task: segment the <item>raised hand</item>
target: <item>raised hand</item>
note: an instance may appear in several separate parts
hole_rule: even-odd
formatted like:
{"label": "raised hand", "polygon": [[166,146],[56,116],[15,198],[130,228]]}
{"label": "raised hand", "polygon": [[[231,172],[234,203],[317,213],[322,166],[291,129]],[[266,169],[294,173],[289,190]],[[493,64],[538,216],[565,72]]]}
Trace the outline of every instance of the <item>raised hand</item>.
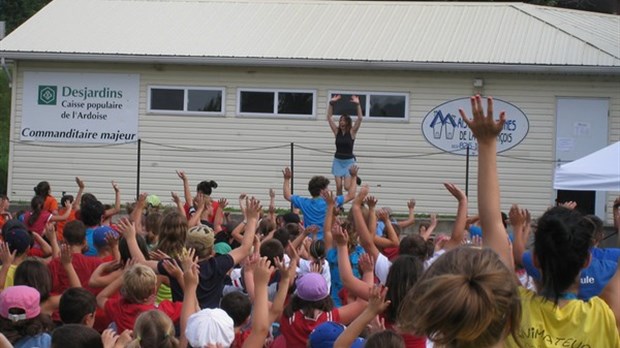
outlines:
{"label": "raised hand", "polygon": [[173,191],[171,191],[171,196],[174,203],[178,205],[181,203],[181,200],[179,196]]}
{"label": "raised hand", "polygon": [[282,171],[284,179],[286,179],[287,180],[292,178],[292,172],[289,167],[287,167]]}
{"label": "raised hand", "polygon": [[485,143],[490,141],[494,141],[501,131],[506,120],[505,111],[500,112],[499,120],[495,121],[493,117],[493,99],[490,97],[487,98],[487,112],[485,116],[482,104],[482,98],[479,94],[475,96],[470,98],[473,118],[468,117],[463,109],[459,109],[459,112],[463,120],[471,130],[479,143]]}
{"label": "raised hand", "polygon": [[415,199],[409,199],[411,200],[407,201],[407,206],[410,211],[411,211],[415,209],[416,201]]}
{"label": "raised hand", "polygon": [[348,234],[346,230],[341,227],[338,223],[334,223],[332,227],[332,233],[334,242],[339,246],[347,245],[348,243]]}
{"label": "raised hand", "polygon": [[220,198],[218,201],[218,203],[219,209],[224,210],[228,205],[228,200],[225,198]]}
{"label": "raised hand", "polygon": [[262,210],[262,206],[260,205],[260,201],[253,197],[249,199],[246,198],[246,218],[249,219],[258,219],[260,215]]}
{"label": "raised hand", "polygon": [[350,167],[349,170],[350,175],[353,177],[357,176],[359,171],[359,166],[355,165],[354,165]]}
{"label": "raised hand", "polygon": [[270,188],[269,191],[269,196],[271,199],[275,199],[275,190],[272,188]]}
{"label": "raised hand", "polygon": [[369,192],[369,188],[367,184],[363,184],[361,188],[356,196],[354,201],[353,203],[357,205],[362,205],[362,204],[366,198]]}
{"label": "raised hand", "polygon": [[119,337],[113,329],[107,329],[102,332],[101,337],[102,343],[104,348],[113,348],[118,340],[120,338]]}
{"label": "raised hand", "polygon": [[183,273],[183,277],[186,289],[192,287],[197,287],[197,286],[199,282],[199,266],[196,262],[192,262],[189,266],[184,269]]}
{"label": "raised hand", "polygon": [[576,208],[577,207],[577,203],[574,201],[568,201],[566,202],[560,203],[559,205],[568,209],[572,210]]}
{"label": "raised hand", "polygon": [[148,196],[148,193],[144,192],[142,194],[141,192],[139,196],[138,197],[138,203],[144,205]]}
{"label": "raised hand", "polygon": [[332,105],[341,99],[341,95],[334,95],[330,100],[330,104]]}
{"label": "raised hand", "polygon": [[254,270],[254,279],[255,287],[265,287],[268,283],[272,273],[273,273],[274,269],[267,257],[261,257],[258,261]]}
{"label": "raised hand", "polygon": [[69,245],[65,243],[62,243],[60,247],[60,258],[61,264],[66,265],[71,264],[72,262],[72,253],[71,249]]}
{"label": "raised hand", "polygon": [[48,222],[45,226],[44,236],[47,237],[48,241],[53,242],[51,241],[57,239],[55,224],[52,222]]}
{"label": "raised hand", "polygon": [[182,170],[176,170],[176,173],[179,178],[184,181],[188,180],[186,175],[184,171]]}
{"label": "raised hand", "polygon": [[388,300],[386,302],[385,298],[388,288],[381,286],[375,286],[369,290],[370,294],[367,309],[368,311],[376,315],[381,313],[386,310],[389,305],[392,302]]}
{"label": "raised hand", "polygon": [[320,230],[319,226],[315,225],[311,225],[306,228],[305,228],[304,232],[308,235],[316,235],[319,231]]}
{"label": "raised hand", "polygon": [[135,238],[136,238],[136,234],[135,223],[131,222],[128,218],[123,218],[119,221],[118,226],[119,230],[123,235],[126,239]]}
{"label": "raised hand", "polygon": [[11,265],[15,259],[16,254],[16,250],[12,251],[11,253],[7,242],[0,242],[0,259],[2,263],[3,266]]}
{"label": "raised hand", "polygon": [[327,190],[323,190],[321,193],[322,198],[326,201],[327,205],[333,207],[336,205],[336,195],[331,191]]}
{"label": "raised hand", "polygon": [[111,181],[111,184],[115,193],[119,193],[120,191],[120,189],[118,185],[115,181]]}
{"label": "raised hand", "polygon": [[75,181],[78,186],[78,188],[83,189],[85,188],[85,186],[84,182],[81,180],[82,179],[76,176],[75,179]]}
{"label": "raised hand", "polygon": [[322,264],[313,261],[313,262],[310,263],[310,272],[319,273],[317,274],[322,274],[323,268],[322,269]]}
{"label": "raised hand", "polygon": [[355,95],[352,95],[350,101],[355,104],[359,105],[360,103],[359,96]]}
{"label": "raised hand", "polygon": [[379,209],[376,213],[378,219],[382,221],[387,224],[388,222],[389,224],[389,215],[387,210],[385,209]]}
{"label": "raised hand", "polygon": [[364,201],[368,206],[369,209],[374,209],[378,201],[375,196],[371,195],[370,195],[366,197]]}
{"label": "raised hand", "polygon": [[159,261],[167,259],[171,258],[170,257],[170,256],[160,250],[155,250],[153,251],[149,251],[149,256],[151,260]]}
{"label": "raised hand", "polygon": [[443,183],[444,187],[459,201],[463,200],[467,198],[465,194],[459,187],[454,184],[450,183]]}
{"label": "raised hand", "polygon": [[520,227],[524,226],[527,220],[527,218],[528,212],[524,209],[519,208],[519,206],[515,204],[513,204],[510,209],[509,212],[509,219],[512,226],[516,227]]}
{"label": "raised hand", "polygon": [[363,273],[374,272],[374,267],[375,263],[374,258],[367,253],[365,253],[360,256],[359,261],[359,266]]}
{"label": "raised hand", "polygon": [[169,275],[175,279],[181,279],[183,276],[183,271],[176,260],[174,259],[164,259],[162,263],[163,268],[164,268]]}

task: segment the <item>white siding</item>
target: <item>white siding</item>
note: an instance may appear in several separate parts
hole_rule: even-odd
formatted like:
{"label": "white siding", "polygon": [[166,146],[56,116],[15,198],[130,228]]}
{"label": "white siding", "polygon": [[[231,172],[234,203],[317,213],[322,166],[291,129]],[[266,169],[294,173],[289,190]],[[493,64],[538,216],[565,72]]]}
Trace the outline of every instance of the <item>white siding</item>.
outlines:
{"label": "white siding", "polygon": [[[456,202],[441,186],[442,181],[454,182],[465,189],[465,157],[443,154],[425,140],[420,128],[423,117],[432,109],[443,102],[473,94],[472,79],[480,76],[485,82],[484,93],[515,104],[529,117],[530,132],[521,145],[500,155],[499,167],[502,190],[502,209],[507,211],[512,203],[522,204],[538,216],[553,202],[552,180],[554,164],[556,96],[610,97],[609,143],[620,138],[620,84],[619,78],[502,74],[434,73],[385,71],[381,72],[308,69],[231,68],[202,66],[98,65],[75,64],[69,65],[21,62],[13,87],[16,91],[14,122],[12,133],[13,147],[9,177],[9,192],[13,200],[30,200],[33,186],[40,180],[49,180],[56,197],[63,191],[75,192],[74,175],[86,180],[87,190],[106,202],[114,200],[110,182],[115,179],[121,186],[124,202],[131,201],[136,193],[136,144],[108,146],[48,144],[32,146],[19,142],[23,74],[25,70],[140,73],[139,131],[142,142],[141,190],[159,195],[165,203],[170,203],[170,190],[182,193],[181,181],[176,177],[175,169],[184,169],[188,173],[193,189],[200,180],[215,180],[219,185],[212,196],[228,198],[233,204],[241,191],[258,196],[267,204],[267,190],[272,187],[278,192],[276,205],[283,208],[288,205],[281,197],[281,169],[289,165],[290,141],[303,148],[295,147],[295,193],[307,195],[306,183],[312,175],[321,174],[331,178],[330,174],[334,140],[324,116],[328,90],[386,91],[410,93],[408,122],[364,121],[357,138],[355,151],[361,168],[360,175],[379,199],[379,205],[392,207],[397,212],[405,212],[405,200],[415,196],[417,203],[416,212],[455,214]],[[311,120],[236,117],[236,89],[240,87],[250,87],[317,90],[317,116]],[[148,85],[195,86],[222,86],[226,88],[226,116],[173,116],[145,114]],[[472,158],[470,166],[470,214],[476,211],[476,159]],[[277,148],[253,151],[230,151],[272,146]],[[608,200],[611,204],[614,193],[609,193]]]}

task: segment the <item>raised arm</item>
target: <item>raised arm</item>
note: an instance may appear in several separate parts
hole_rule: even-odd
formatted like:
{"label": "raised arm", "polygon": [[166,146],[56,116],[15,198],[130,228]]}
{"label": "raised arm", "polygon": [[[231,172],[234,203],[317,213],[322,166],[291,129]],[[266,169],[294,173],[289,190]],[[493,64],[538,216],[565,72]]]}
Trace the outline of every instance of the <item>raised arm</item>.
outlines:
{"label": "raised arm", "polygon": [[498,122],[493,119],[493,101],[492,97],[487,97],[487,109],[486,116],[483,109],[481,96],[477,95],[471,98],[471,106],[473,118],[469,118],[462,109],[459,109],[461,116],[476,138],[478,143],[478,209],[481,227],[484,232],[482,244],[495,250],[502,260],[509,268],[513,267],[512,258],[507,235],[502,222],[500,204],[500,190],[497,169],[496,140],[505,122],[505,113],[501,111]]}
{"label": "raised arm", "polygon": [[196,197],[195,204],[196,211],[194,213],[188,220],[188,226],[192,227],[200,224],[201,218],[206,208],[208,198],[202,193],[198,193]]}
{"label": "raised arm", "polygon": [[512,248],[515,265],[522,265],[522,258],[526,248],[526,244],[529,237],[529,224],[528,220],[529,212],[523,209],[520,209],[518,205],[513,204],[509,212],[510,223],[513,229],[513,241]]}
{"label": "raised arm", "polygon": [[65,205],[65,212],[61,215],[52,215],[49,220],[49,222],[53,222],[64,221],[68,219],[71,213],[72,209],[72,203],[66,200]]}
{"label": "raised arm", "polygon": [[290,168],[287,167],[282,171],[283,175],[283,196],[287,201],[291,201],[291,195],[292,197],[290,183],[292,177],[292,173],[290,169]]}
{"label": "raised arm", "polygon": [[451,183],[444,183],[444,187],[457,199],[458,203],[457,214],[453,226],[451,237],[446,243],[443,249],[449,250],[460,246],[465,238],[465,232],[468,206],[467,205],[468,202],[465,193],[457,186]]}
{"label": "raised arm", "polygon": [[244,348],[259,348],[263,347],[266,338],[268,334],[271,323],[269,319],[268,282],[274,269],[267,257],[261,257],[257,265],[254,270],[255,296],[253,305],[252,326],[251,333],[242,346]]}
{"label": "raised arm", "polygon": [[120,189],[118,185],[115,181],[111,182],[114,191],[115,193],[115,203],[114,207],[109,209],[105,211],[104,218],[108,218],[121,212],[121,200]]}
{"label": "raised arm", "polygon": [[216,234],[222,231],[222,226],[224,219],[224,209],[228,206],[228,202],[226,198],[220,198],[218,201],[218,207],[216,212],[215,213],[214,222],[213,227],[215,235]]}
{"label": "raised arm", "polygon": [[415,199],[410,199],[407,203],[408,210],[409,214],[407,220],[399,221],[397,223],[401,230],[406,228],[414,224],[415,222],[415,216],[414,212],[416,203]]}
{"label": "raised arm", "polygon": [[386,301],[385,298],[387,291],[387,287],[369,287],[370,297],[367,307],[363,311],[344,331],[337,339],[334,343],[333,348],[347,348],[351,347],[356,339],[373,319],[379,314],[385,311],[389,305],[390,301]]}
{"label": "raised arm", "polygon": [[142,223],[142,219],[144,208],[146,204],[146,199],[149,193],[142,193],[139,195],[133,210],[131,213],[130,217],[134,224],[136,231],[143,233]]}
{"label": "raised arm", "polygon": [[357,119],[356,120],[352,127],[351,132],[352,138],[355,139],[357,133],[361,125],[363,119],[363,115],[362,110],[360,103],[359,98],[356,94],[351,97],[351,102],[355,104],[356,106]]}
{"label": "raised arm", "polygon": [[79,177],[75,177],[76,184],[78,185],[78,190],[72,206],[74,210],[78,209],[80,205],[82,196],[85,188],[85,185],[83,181]]}
{"label": "raised arm", "polygon": [[269,203],[268,218],[274,223],[276,223],[276,216],[275,195],[275,191],[273,188],[269,188],[269,199],[270,197]]}
{"label": "raised arm", "polygon": [[359,169],[358,165],[354,165],[349,168],[349,172],[351,177],[351,181],[347,194],[344,198],[344,202],[346,203],[351,201],[351,200],[355,199],[357,191],[357,177]]}
{"label": "raised arm", "polygon": [[428,228],[423,232],[420,232],[420,235],[425,241],[429,239],[432,234],[437,226],[437,214],[431,212],[430,217],[430,224]]}
{"label": "raised arm", "polygon": [[158,272],[157,265],[159,261],[150,260],[146,260],[139,247],[136,237],[136,232],[135,223],[130,222],[127,218],[122,218],[119,222],[118,226],[120,231],[126,240],[130,253],[132,260],[146,265],[153,269],[157,274]]}
{"label": "raised arm", "polygon": [[337,101],[341,99],[341,95],[334,95],[330,100],[327,109],[327,113],[326,117],[330,127],[334,135],[336,135],[338,131],[338,125],[334,122],[333,117],[333,106]]}
{"label": "raised arm", "polygon": [[171,197],[177,209],[177,210],[181,215],[182,216],[186,216],[185,210],[181,201],[180,197],[173,191],[171,191]]}
{"label": "raised arm", "polygon": [[235,264],[238,264],[239,262],[250,254],[255,235],[258,218],[262,209],[261,202],[253,197],[247,200],[246,209],[246,220],[247,222],[241,245],[230,252],[229,254],[233,259]]}
{"label": "raised arm", "polygon": [[[369,284],[363,280],[358,279],[354,276],[349,258],[348,247],[347,248],[348,240],[348,233],[342,229],[339,225],[335,225],[333,231],[335,241],[337,245],[338,269],[343,286],[348,290],[350,294],[368,300],[368,292]],[[374,278],[374,267],[370,269],[370,275]],[[363,274],[366,275],[367,271]]]}
{"label": "raised arm", "polygon": [[334,212],[336,205],[336,197],[332,191],[325,190],[322,194],[323,199],[327,202],[327,208],[325,217],[323,231],[324,229],[324,239],[326,251],[332,249],[333,244],[332,227],[334,219]]}
{"label": "raised arm", "polygon": [[72,263],[72,253],[71,249],[68,244],[63,244],[60,249],[60,257],[61,263],[66,273],[69,282],[69,286],[73,288],[76,287],[82,287],[80,280],[76,271]]}
{"label": "raised arm", "polygon": [[177,170],[176,172],[179,178],[182,180],[183,184],[185,203],[189,206],[191,206],[192,202],[192,196],[189,184],[189,180],[183,170]]}
{"label": "raised arm", "polygon": [[375,234],[374,239],[375,239],[375,243],[379,248],[383,248],[398,247],[400,243],[399,237],[396,232],[389,218],[388,212],[384,209],[377,210],[377,218],[384,223],[384,237],[380,237]]}
{"label": "raised arm", "polygon": [[351,210],[354,218],[355,227],[359,237],[360,243],[367,253],[368,253],[376,260],[379,254],[379,251],[374,242],[373,236],[370,233],[362,212],[362,204],[366,197],[369,191],[368,186],[364,185],[361,189],[359,193],[353,202]]}
{"label": "raised arm", "polygon": [[199,281],[199,267],[195,260],[186,260],[188,257],[184,257],[182,261],[184,269],[184,295],[180,319],[180,340],[179,347],[188,347],[187,339],[185,335],[188,320],[190,316],[200,310],[196,294]]}

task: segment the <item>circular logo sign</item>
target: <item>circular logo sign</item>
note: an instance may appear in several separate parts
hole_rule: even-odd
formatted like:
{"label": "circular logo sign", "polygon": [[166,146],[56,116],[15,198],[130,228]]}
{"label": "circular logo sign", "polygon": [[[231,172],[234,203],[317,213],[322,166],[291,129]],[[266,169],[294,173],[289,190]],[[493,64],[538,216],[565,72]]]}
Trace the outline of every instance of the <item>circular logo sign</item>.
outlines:
{"label": "circular logo sign", "polygon": [[[472,132],[462,119],[458,110],[463,109],[470,118],[471,116],[471,104],[469,96],[446,102],[432,109],[424,118],[422,122],[422,132],[429,143],[443,151],[459,155],[466,155],[468,147],[470,155],[476,156],[478,144]],[[526,136],[529,130],[529,122],[526,116],[519,108],[514,105],[499,99],[494,99],[494,112],[497,120],[501,111],[506,112],[506,121],[502,130],[497,139],[497,152],[500,153],[508,150],[518,145]],[[483,101],[485,112],[487,103]]]}

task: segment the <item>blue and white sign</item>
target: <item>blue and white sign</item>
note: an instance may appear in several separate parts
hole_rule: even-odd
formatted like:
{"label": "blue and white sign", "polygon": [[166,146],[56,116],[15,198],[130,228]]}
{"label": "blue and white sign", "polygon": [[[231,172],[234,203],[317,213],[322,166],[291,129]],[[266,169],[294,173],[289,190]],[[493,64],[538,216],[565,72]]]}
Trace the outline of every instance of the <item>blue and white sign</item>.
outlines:
{"label": "blue and white sign", "polygon": [[[477,156],[477,142],[473,134],[461,117],[458,110],[463,109],[469,117],[472,117],[470,97],[466,97],[446,102],[436,107],[425,116],[422,122],[422,132],[429,143],[443,151],[459,155],[466,155],[469,146],[470,155]],[[529,122],[527,117],[519,108],[512,104],[498,99],[494,99],[494,112],[497,120],[501,111],[506,111],[506,122],[502,131],[498,136],[497,143],[497,152],[500,153],[508,150],[518,145],[527,136],[529,129]],[[483,104],[486,113],[486,100]]]}

